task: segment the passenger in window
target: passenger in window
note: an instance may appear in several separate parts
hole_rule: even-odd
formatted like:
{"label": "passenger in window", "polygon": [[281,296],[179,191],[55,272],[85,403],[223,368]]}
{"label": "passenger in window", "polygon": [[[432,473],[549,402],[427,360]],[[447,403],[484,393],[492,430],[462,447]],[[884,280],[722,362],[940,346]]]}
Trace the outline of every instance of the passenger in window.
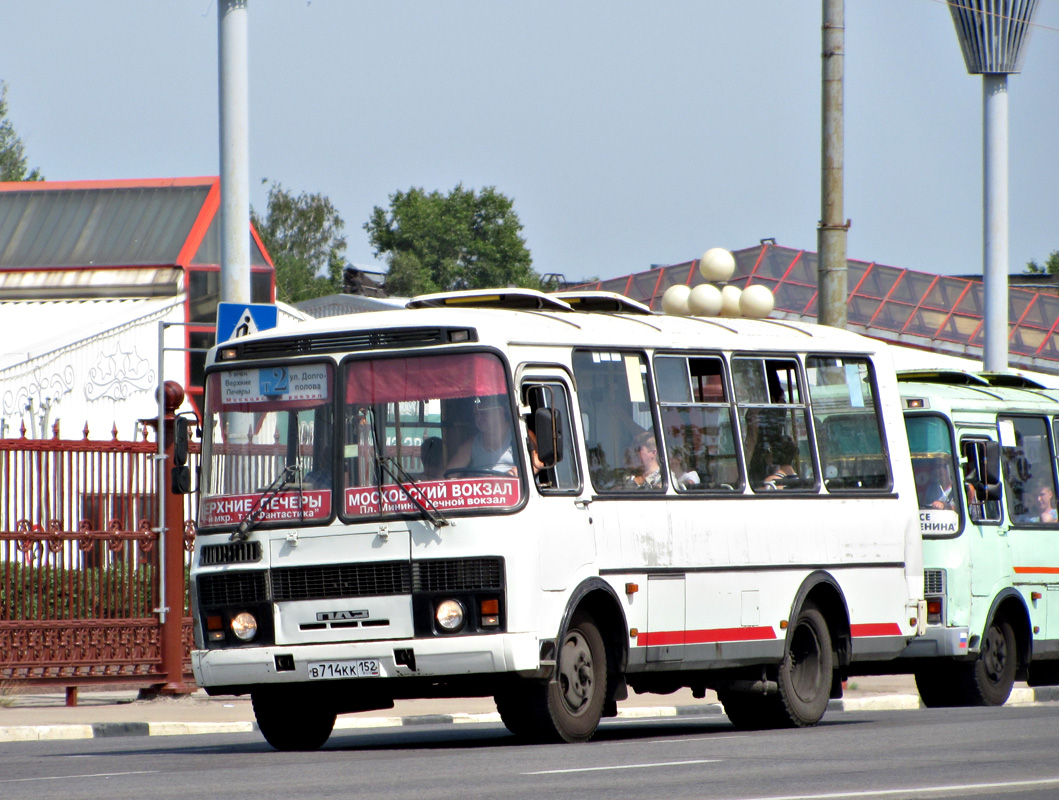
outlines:
{"label": "passenger in window", "polygon": [[686,489],[692,489],[699,488],[702,482],[701,478],[697,471],[686,469],[680,456],[674,454],[669,461],[671,474],[675,483],[680,487]]}
{"label": "passenger in window", "polygon": [[538,454],[537,437],[535,431],[530,427],[527,431],[527,446],[532,468],[535,475],[539,474],[544,469],[544,465]]}
{"label": "passenger in window", "polygon": [[772,463],[769,467],[769,473],[764,480],[767,487],[774,488],[782,488],[784,480],[797,474],[793,464],[797,451],[797,447],[793,439],[788,436],[780,436],[774,440],[771,450]]}
{"label": "passenger in window", "polygon": [[1032,484],[1026,498],[1030,511],[1019,518],[1018,522],[1029,523],[1053,523],[1057,521],[1054,490],[1048,481],[1038,480]]}
{"label": "passenger in window", "polygon": [[475,397],[474,410],[475,435],[462,443],[449,463],[446,471],[463,470],[500,473],[518,475],[514,451],[514,439],[509,405],[504,394]]}
{"label": "passenger in window", "polygon": [[948,462],[943,459],[935,459],[931,466],[930,482],[927,483],[920,496],[920,507],[926,509],[953,510],[954,506],[952,474]]}
{"label": "passenger in window", "polygon": [[661,488],[661,473],[656,440],[654,436],[644,435],[637,438],[636,449],[642,466],[639,474],[628,476],[626,483],[629,488],[645,489]]}
{"label": "passenger in window", "polygon": [[776,462],[771,453],[773,443],[783,436],[784,410],[751,408],[746,411],[745,418],[744,451],[747,455],[748,461],[747,466],[749,479],[753,485],[760,485],[769,473],[770,465]]}
{"label": "passenger in window", "polygon": [[421,478],[428,480],[440,479],[444,472],[444,463],[443,446],[441,437],[425,437],[420,448],[420,456],[423,466]]}

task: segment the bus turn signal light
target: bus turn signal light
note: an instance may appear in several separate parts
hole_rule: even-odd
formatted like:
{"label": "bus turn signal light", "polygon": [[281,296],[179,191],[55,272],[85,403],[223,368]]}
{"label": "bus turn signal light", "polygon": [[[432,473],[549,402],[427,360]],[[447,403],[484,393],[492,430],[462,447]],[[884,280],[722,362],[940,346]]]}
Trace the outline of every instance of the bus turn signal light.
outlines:
{"label": "bus turn signal light", "polygon": [[499,627],[499,602],[497,598],[480,600],[480,614],[482,627]]}

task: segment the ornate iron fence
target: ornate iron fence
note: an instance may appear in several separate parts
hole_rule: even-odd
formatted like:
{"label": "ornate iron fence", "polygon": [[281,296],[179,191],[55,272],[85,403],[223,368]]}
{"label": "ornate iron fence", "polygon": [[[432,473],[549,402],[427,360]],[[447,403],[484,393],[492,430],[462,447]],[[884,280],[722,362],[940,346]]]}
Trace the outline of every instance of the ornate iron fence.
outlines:
{"label": "ornate iron fence", "polygon": [[[119,441],[115,429],[110,441],[90,441],[87,425],[80,440],[62,440],[56,425],[51,439],[0,439],[0,680],[25,684],[158,683],[165,681],[162,628],[157,611],[162,603],[160,592],[159,490],[168,491],[168,475],[157,458],[157,443]],[[183,582],[183,659],[186,663],[191,644],[191,622],[188,608],[186,571],[195,536],[191,516],[193,497],[170,496],[169,501],[184,504],[180,546],[185,552],[183,573],[166,577]]]}

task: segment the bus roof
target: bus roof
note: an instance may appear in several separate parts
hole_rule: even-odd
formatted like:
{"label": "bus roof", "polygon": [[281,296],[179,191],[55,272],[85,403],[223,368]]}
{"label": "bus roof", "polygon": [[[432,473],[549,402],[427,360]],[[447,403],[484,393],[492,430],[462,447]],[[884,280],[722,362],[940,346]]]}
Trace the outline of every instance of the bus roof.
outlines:
{"label": "bus roof", "polygon": [[[583,346],[622,348],[692,348],[706,350],[758,350],[780,352],[818,351],[870,353],[888,349],[886,344],[845,330],[797,321],[766,319],[682,317],[646,312],[621,296],[598,292],[586,297],[573,293],[568,304],[563,298],[534,291],[505,289],[431,295],[411,299],[406,309],[384,310],[330,317],[279,330],[265,331],[225,343],[221,347],[238,349],[243,357],[297,355],[324,352],[362,351],[479,340],[500,345]],[[452,332],[475,330],[476,337],[452,337]],[[323,340],[333,340],[334,346],[322,347]],[[447,333],[439,338],[432,335],[439,331]]]}
{"label": "bus roof", "polygon": [[[907,408],[944,411],[950,413],[961,411],[981,411],[990,413],[1027,411],[1059,413],[1059,390],[1040,387],[1031,380],[1024,383],[1013,382],[1009,385],[990,383],[990,376],[966,372],[967,381],[960,381],[955,373],[948,373],[944,375],[899,373],[899,388]],[[910,406],[908,400],[925,400],[923,405]]]}

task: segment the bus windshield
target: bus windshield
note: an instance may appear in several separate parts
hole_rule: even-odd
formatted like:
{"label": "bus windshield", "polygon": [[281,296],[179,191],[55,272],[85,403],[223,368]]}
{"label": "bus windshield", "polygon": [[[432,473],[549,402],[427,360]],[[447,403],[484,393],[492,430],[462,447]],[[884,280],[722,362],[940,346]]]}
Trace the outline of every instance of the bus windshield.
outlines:
{"label": "bus windshield", "polygon": [[330,519],[333,427],[333,367],[323,363],[234,369],[212,372],[207,379],[199,526],[204,527],[238,525],[254,514],[256,523],[295,523]]}
{"label": "bus windshield", "polygon": [[343,429],[342,433],[344,488],[343,516],[355,519],[366,515],[413,514],[424,505],[444,513],[466,509],[499,509],[517,506],[521,498],[519,471],[521,465],[509,390],[502,361],[493,354],[480,352],[349,361],[344,368]]}

